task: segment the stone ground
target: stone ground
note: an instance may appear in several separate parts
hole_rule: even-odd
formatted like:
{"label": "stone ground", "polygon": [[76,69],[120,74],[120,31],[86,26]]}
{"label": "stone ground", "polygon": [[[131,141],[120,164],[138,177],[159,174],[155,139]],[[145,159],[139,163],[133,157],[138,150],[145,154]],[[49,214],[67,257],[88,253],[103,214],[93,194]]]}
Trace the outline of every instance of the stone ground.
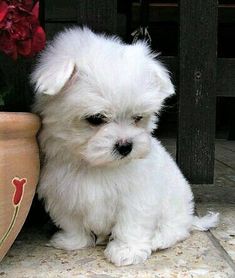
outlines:
{"label": "stone ground", "polygon": [[[133,266],[121,267],[116,267],[106,261],[103,254],[104,247],[97,247],[84,250],[69,252],[58,250],[45,246],[48,239],[48,228],[46,225],[41,227],[28,227],[23,229],[8,254],[3,260],[0,265],[0,277],[21,278],[79,277],[101,278],[132,277],[178,278],[185,277],[209,277],[214,278],[235,277],[235,141],[217,140],[216,145],[215,174],[215,183],[212,185],[194,185],[193,188],[197,203],[197,214],[204,214],[207,210],[220,211],[220,223],[218,227],[208,232],[193,232],[190,238],[170,249],[154,253],[149,260],[142,264]],[[164,140],[164,143],[173,156],[175,152],[175,143],[171,140]]]}

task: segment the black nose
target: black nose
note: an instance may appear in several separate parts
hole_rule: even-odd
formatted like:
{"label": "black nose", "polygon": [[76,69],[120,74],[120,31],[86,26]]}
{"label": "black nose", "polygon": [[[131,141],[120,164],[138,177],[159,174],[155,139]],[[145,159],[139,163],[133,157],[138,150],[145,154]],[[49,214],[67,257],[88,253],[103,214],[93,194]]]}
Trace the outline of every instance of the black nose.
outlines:
{"label": "black nose", "polygon": [[119,142],[115,144],[115,150],[120,154],[123,156],[127,156],[132,150],[133,144],[132,142],[122,142],[124,143]]}

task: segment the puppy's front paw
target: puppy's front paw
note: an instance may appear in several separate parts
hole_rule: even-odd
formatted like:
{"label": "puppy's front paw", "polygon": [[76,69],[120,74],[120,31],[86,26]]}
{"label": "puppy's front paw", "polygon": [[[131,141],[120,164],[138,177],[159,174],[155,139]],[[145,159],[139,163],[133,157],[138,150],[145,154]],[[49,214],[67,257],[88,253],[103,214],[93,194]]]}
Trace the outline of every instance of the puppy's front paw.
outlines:
{"label": "puppy's front paw", "polygon": [[66,250],[74,250],[81,249],[86,247],[90,247],[95,245],[94,239],[91,236],[87,235],[83,235],[67,233],[63,231],[59,231],[54,235],[47,246],[53,246],[54,248]]}
{"label": "puppy's front paw", "polygon": [[134,264],[138,264],[144,262],[151,254],[151,249],[147,247],[139,246],[137,245],[139,244],[133,245],[134,244],[131,245],[124,243],[119,242],[114,240],[110,242],[105,250],[105,255],[108,260],[113,263],[117,266],[122,266]]}

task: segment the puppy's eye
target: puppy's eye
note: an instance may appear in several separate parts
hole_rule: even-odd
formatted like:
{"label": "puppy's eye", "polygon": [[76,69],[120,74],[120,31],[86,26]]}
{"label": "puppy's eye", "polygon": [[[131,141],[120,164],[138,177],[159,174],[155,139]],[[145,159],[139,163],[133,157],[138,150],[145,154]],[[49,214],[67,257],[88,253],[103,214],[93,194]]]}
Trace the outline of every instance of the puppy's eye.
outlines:
{"label": "puppy's eye", "polygon": [[90,124],[94,126],[98,126],[102,124],[107,122],[107,120],[105,116],[101,114],[94,114],[96,115],[92,115],[88,117],[86,117],[86,121]]}
{"label": "puppy's eye", "polygon": [[137,115],[138,116],[134,116],[133,119],[135,123],[136,123],[140,122],[143,118],[143,116]]}

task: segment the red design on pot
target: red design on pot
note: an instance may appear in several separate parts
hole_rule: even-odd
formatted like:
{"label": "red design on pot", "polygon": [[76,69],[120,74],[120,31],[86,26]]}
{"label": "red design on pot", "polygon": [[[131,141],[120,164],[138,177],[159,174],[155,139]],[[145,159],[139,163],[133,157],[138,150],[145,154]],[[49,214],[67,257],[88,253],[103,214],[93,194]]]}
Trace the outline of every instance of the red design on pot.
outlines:
{"label": "red design on pot", "polygon": [[23,194],[24,186],[27,182],[27,179],[25,178],[20,179],[16,177],[12,180],[12,183],[15,187],[15,191],[13,197],[13,204],[16,206],[21,202]]}
{"label": "red design on pot", "polygon": [[15,224],[20,206],[21,201],[22,201],[24,190],[24,186],[27,182],[27,179],[25,178],[19,179],[21,178],[16,177],[12,179],[12,184],[15,188],[15,192],[14,192],[12,200],[14,208],[14,212],[9,226],[7,230],[0,240],[0,249],[1,247],[1,246],[5,241],[13,228]]}

